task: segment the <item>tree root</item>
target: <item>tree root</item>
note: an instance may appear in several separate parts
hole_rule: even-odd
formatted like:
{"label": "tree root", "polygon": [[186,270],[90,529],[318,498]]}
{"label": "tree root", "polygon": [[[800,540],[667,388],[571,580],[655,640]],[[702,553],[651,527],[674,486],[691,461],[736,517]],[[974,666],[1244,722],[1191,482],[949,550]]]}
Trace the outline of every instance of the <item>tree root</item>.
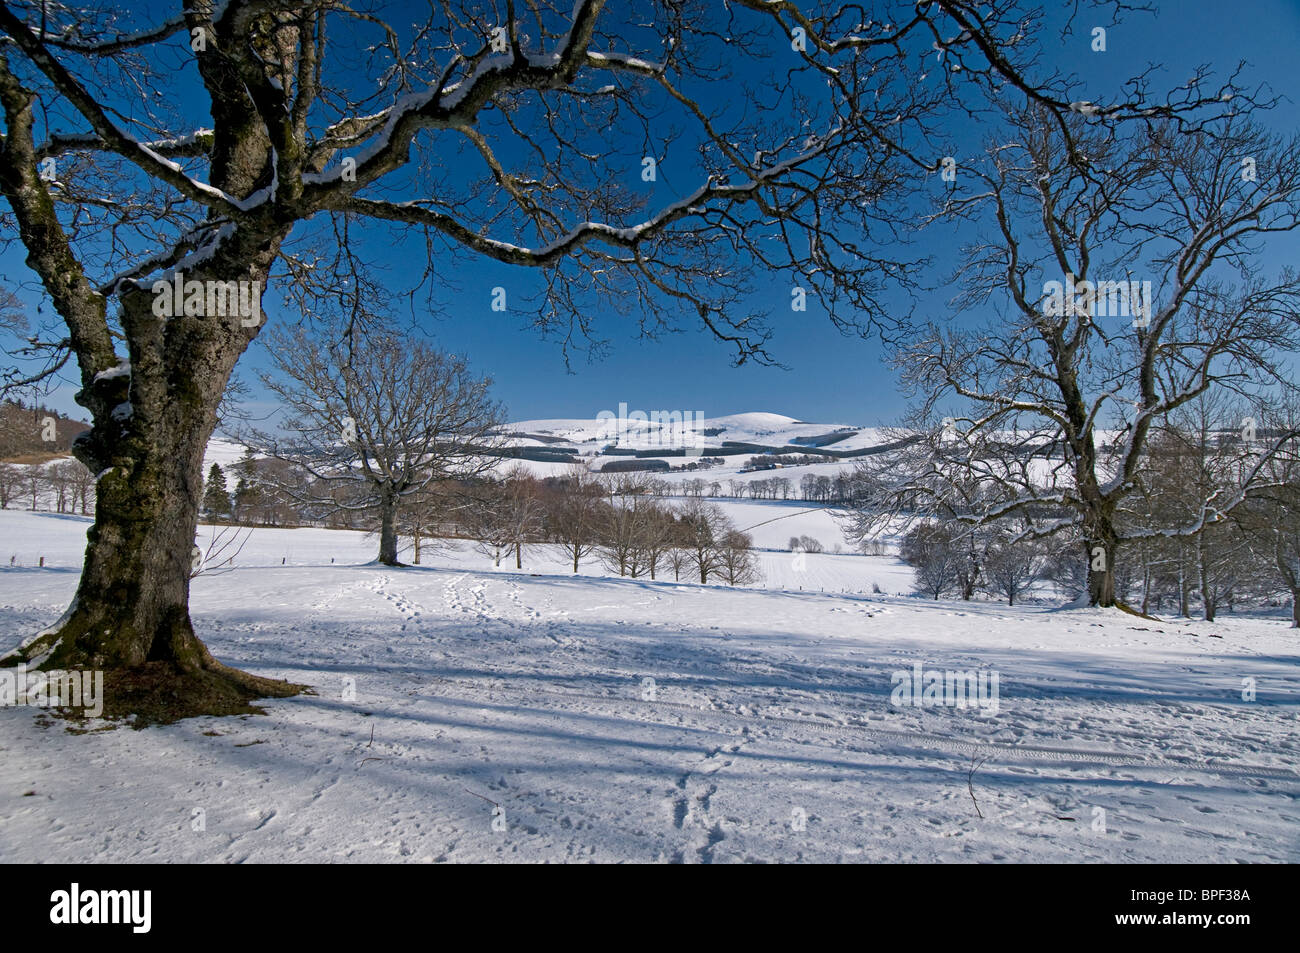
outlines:
{"label": "tree root", "polygon": [[170,662],[149,662],[137,667],[105,671],[104,681],[104,716],[108,718],[131,718],[131,727],[138,729],[151,725],[169,724],[189,717],[249,714],[266,714],[265,709],[251,703],[260,698],[282,698],[312,692],[307,686],[255,676],[213,661],[198,670],[183,669]]}
{"label": "tree root", "polygon": [[1158,622],[1163,621],[1158,618],[1131,607],[1120,600],[1116,600],[1114,606],[1121,611],[1126,613],[1148,621]]}
{"label": "tree root", "polygon": [[[0,665],[12,667],[24,662],[31,670],[75,670],[103,672],[103,718],[128,721],[133,728],[169,724],[189,717],[265,714],[265,710],[251,703],[260,698],[281,698],[314,693],[308,686],[253,675],[218,662],[187,625],[170,647],[182,649],[184,659],[149,660],[139,664],[122,664],[94,656],[78,645],[75,632],[85,627],[73,622],[43,635],[0,659]],[[85,721],[85,708],[51,708],[47,711],[73,721]]]}

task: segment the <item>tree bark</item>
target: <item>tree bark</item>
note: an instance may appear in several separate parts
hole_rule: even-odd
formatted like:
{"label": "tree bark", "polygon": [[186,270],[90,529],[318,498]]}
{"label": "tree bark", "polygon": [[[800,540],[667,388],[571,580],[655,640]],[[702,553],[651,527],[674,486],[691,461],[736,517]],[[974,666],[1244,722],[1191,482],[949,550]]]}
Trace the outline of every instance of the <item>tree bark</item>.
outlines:
{"label": "tree bark", "polygon": [[[1092,540],[1087,543],[1086,556],[1089,560],[1088,587],[1089,605],[1093,607],[1113,607],[1115,603],[1114,589],[1113,550],[1099,540]],[[1095,561],[1099,559],[1104,560],[1104,568],[1099,567]]]}
{"label": "tree bark", "polygon": [[254,711],[247,703],[256,697],[292,695],[303,687],[247,675],[218,663],[195,634],[189,613],[190,579],[203,480],[202,460],[216,421],[216,407],[235,363],[250,337],[235,318],[197,317],[160,318],[152,314],[152,294],[143,289],[123,296],[123,323],[131,343],[130,373],[97,378],[77,394],[78,403],[94,412],[94,425],[74,447],[74,453],[98,477],[95,514],[76,597],[61,621],[3,660],[48,669],[98,668],[105,672],[105,715],[136,714],[138,724],[196,715]]}
{"label": "tree bark", "polygon": [[381,513],[381,528],[380,549],[378,561],[384,565],[397,567],[403,565],[398,561],[397,546],[396,517],[397,511],[397,492],[386,488],[381,491],[380,509]]}
{"label": "tree bark", "polygon": [[1203,616],[1205,621],[1214,621],[1217,607],[1210,591],[1208,561],[1204,536],[1204,530],[1197,537],[1198,576],[1203,606]]}
{"label": "tree bark", "polygon": [[1091,531],[1086,534],[1085,553],[1088,567],[1088,596],[1090,607],[1108,608],[1116,606],[1115,587],[1115,571],[1118,555],[1118,535],[1108,517],[1102,517],[1094,521]]}

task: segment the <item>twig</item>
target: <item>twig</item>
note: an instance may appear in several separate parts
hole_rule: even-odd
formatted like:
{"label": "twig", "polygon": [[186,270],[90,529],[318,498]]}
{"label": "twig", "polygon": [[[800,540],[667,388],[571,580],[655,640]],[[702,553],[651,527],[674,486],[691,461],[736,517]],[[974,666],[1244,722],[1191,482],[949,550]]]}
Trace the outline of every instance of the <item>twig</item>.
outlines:
{"label": "twig", "polygon": [[474,796],[484,800],[496,807],[500,807],[500,804],[483,795],[477,793],[467,788],[463,789]]}
{"label": "twig", "polygon": [[[225,524],[219,530],[213,525],[213,533],[206,551],[202,556],[199,567],[191,570],[190,578],[195,578],[201,575],[219,575],[234,572],[233,560],[242,553],[242,550],[251,537],[252,527],[243,528],[230,524]],[[227,563],[226,568],[219,568],[223,560]],[[226,555],[232,547],[236,547],[233,553]]]}
{"label": "twig", "polygon": [[988,759],[986,757],[976,762],[974,754],[972,757],[972,765],[968,774],[968,790],[980,820],[984,818],[974,794],[973,787],[973,775]]}

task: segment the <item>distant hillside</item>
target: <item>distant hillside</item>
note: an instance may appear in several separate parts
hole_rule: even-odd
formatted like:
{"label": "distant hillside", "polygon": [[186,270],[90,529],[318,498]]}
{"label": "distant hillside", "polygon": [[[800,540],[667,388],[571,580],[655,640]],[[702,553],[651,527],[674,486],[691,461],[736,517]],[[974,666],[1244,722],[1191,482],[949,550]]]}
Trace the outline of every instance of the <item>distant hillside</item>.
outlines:
{"label": "distant hillside", "polygon": [[610,419],[550,419],[513,422],[502,429],[515,454],[526,459],[554,460],[563,455],[591,456],[680,457],[692,451],[708,456],[728,457],[758,453],[813,454],[829,461],[863,455],[883,448],[889,437],[879,429],[840,424],[807,422],[779,414],[754,412],[707,418],[681,413],[635,413],[624,410],[623,416]]}
{"label": "distant hillside", "polygon": [[0,461],[28,463],[42,462],[49,458],[68,454],[76,437],[90,428],[88,424],[67,417],[54,410],[37,403],[28,404],[21,401],[2,401],[0,405]]}

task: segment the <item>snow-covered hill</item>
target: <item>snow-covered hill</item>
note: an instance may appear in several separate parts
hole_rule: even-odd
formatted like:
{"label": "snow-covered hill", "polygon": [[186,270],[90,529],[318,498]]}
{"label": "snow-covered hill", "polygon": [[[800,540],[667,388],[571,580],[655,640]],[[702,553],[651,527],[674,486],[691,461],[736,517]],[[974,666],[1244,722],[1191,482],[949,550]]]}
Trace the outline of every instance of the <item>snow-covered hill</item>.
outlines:
{"label": "snow-covered hill", "polygon": [[755,451],[784,449],[792,451],[820,449],[837,454],[877,446],[886,440],[883,430],[850,425],[807,422],[775,413],[753,412],[707,418],[693,412],[631,411],[622,406],[593,419],[545,419],[518,421],[501,428],[515,446],[539,447],[554,450],[572,450],[581,456],[594,456],[609,447],[646,453],[687,449],[714,451],[729,447],[753,447]]}

